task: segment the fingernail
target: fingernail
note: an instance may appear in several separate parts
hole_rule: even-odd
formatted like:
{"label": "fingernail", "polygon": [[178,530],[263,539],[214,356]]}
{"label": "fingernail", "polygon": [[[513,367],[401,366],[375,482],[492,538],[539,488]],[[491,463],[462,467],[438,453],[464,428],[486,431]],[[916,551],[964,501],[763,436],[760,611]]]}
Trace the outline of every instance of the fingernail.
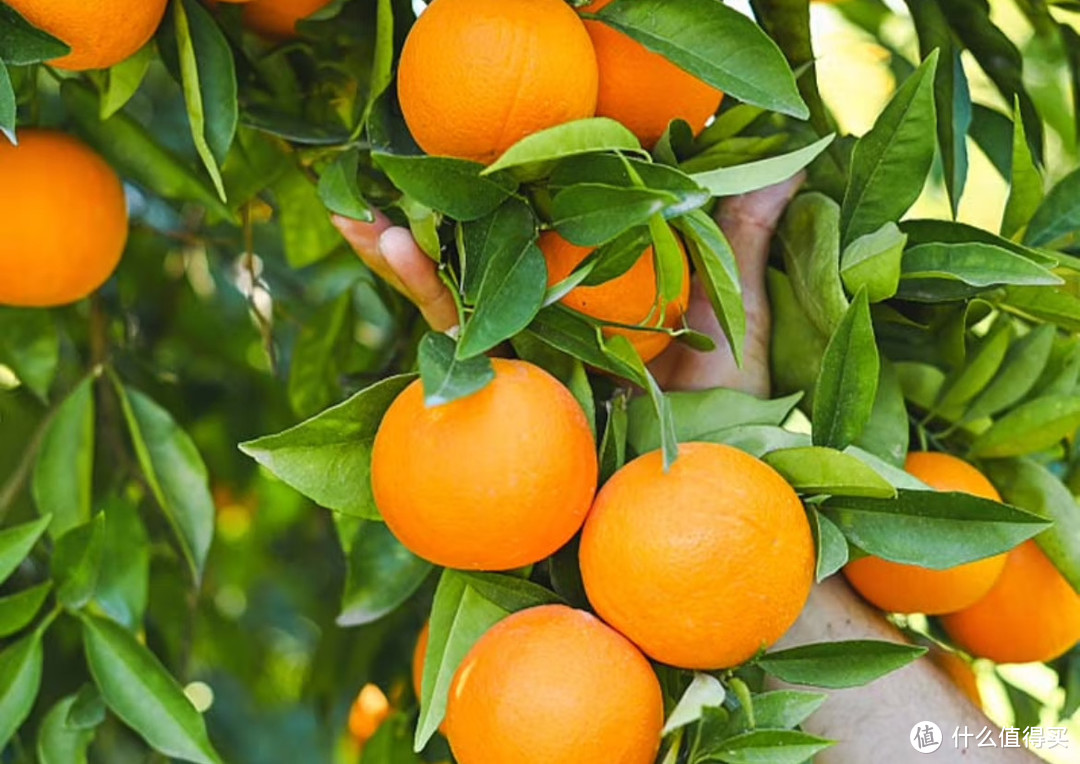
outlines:
{"label": "fingernail", "polygon": [[334,224],[350,244],[359,252],[366,254],[375,254],[378,250],[378,241],[383,228],[377,223],[366,223],[335,214],[331,216]]}

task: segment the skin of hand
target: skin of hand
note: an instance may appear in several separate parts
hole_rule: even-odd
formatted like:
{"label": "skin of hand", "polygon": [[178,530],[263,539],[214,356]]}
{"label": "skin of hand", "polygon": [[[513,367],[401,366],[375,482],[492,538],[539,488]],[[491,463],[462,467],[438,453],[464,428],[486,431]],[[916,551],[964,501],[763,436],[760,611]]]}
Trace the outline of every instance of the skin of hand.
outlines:
{"label": "skin of hand", "polygon": [[[865,687],[830,692],[828,701],[802,726],[808,732],[839,741],[837,745],[815,756],[816,764],[864,764],[873,760],[899,764],[925,760],[910,743],[911,729],[917,722],[928,720],[939,724],[946,740],[934,755],[936,762],[980,761],[1022,764],[1039,760],[1023,749],[990,748],[958,750],[951,745],[952,729],[965,726],[976,733],[991,724],[929,660],[920,660]],[[713,338],[718,348],[705,354],[676,342],[650,366],[659,384],[666,390],[695,390],[729,386],[764,398],[769,395],[769,351],[771,316],[765,282],[770,242],[785,208],[804,180],[802,174],[774,186],[722,201],[715,216],[733,248],[740,272],[747,325],[743,367],[738,367],[700,283],[695,278],[686,319],[689,326]],[[448,287],[437,277],[436,264],[419,249],[408,229],[393,226],[378,212],[375,223],[364,223],[334,215],[334,223],[363,260],[376,273],[416,304],[432,329],[445,332],[458,324],[457,310]],[[879,613],[861,600],[838,575],[815,587],[804,611],[778,648],[829,640],[873,639],[900,642],[905,640]]]}

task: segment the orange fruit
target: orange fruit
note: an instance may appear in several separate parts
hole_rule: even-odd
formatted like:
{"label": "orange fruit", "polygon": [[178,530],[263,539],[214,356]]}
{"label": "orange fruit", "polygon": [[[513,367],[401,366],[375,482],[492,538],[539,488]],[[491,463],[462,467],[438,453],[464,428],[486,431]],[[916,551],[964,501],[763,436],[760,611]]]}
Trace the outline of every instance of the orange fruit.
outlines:
{"label": "orange fruit", "polygon": [[430,622],[426,622],[418,637],[416,645],[414,649],[412,661],[412,685],[417,699],[420,699],[422,695],[422,682],[427,650],[430,639]]}
{"label": "orange fruit", "polygon": [[68,44],[72,52],[49,63],[55,67],[71,71],[108,68],[123,61],[135,53],[149,41],[162,21],[168,0],[8,0],[8,4],[32,24]]}
{"label": "orange fruit", "polygon": [[975,673],[970,663],[955,653],[934,645],[929,648],[927,656],[977,707],[982,708],[982,698]]}
{"label": "orange fruit", "polygon": [[[648,247],[632,267],[617,278],[596,286],[578,286],[560,300],[566,306],[598,320],[630,325],[644,324],[656,326],[659,300],[653,252],[653,247]],[[540,235],[539,245],[545,256],[548,272],[548,285],[552,286],[566,278],[593,250],[572,244],[553,230]],[[645,362],[651,361],[669,346],[672,338],[666,333],[610,327],[604,330],[607,335],[622,335],[630,341]],[[689,304],[690,290],[690,269],[683,250],[684,270],[680,297],[666,306],[663,325],[668,328],[677,328]]]}
{"label": "orange fruit", "polygon": [[384,693],[377,685],[369,683],[361,689],[350,710],[348,725],[352,738],[362,745],[374,736],[382,724],[390,715],[392,711],[389,701]]}
{"label": "orange fruit", "polygon": [[245,26],[266,37],[273,39],[288,39],[298,36],[297,23],[329,5],[333,0],[250,0],[225,0],[229,2],[248,2],[243,11],[243,18]]}
{"label": "orange fruit", "polygon": [[405,546],[419,556],[445,567],[482,570],[506,570],[534,563],[553,554],[579,531],[595,492],[598,468],[593,438],[587,418],[572,394],[550,374],[524,361],[493,359],[495,379],[479,392],[435,408],[426,407],[419,379],[404,390],[388,409],[375,437],[371,467],[374,498],[390,530]]}
{"label": "orange fruit", "polygon": [[580,19],[563,0],[435,0],[421,15],[406,39],[398,70],[398,97],[412,136],[425,152],[490,163],[517,141],[540,130],[595,114],[598,72],[592,45]]}
{"label": "orange fruit", "polygon": [[655,660],[682,668],[715,669],[739,665],[779,639],[795,621],[807,600],[813,580],[815,552],[809,524],[798,496],[777,472],[763,462],[731,447],[708,443],[682,443],[677,460],[665,474],[660,451],[648,453],[623,466],[602,488],[586,521],[580,547],[581,570],[587,595],[598,614]]}
{"label": "orange fruit", "polygon": [[942,625],[955,643],[975,656],[988,658],[1000,663],[1046,662],[1055,659],[1069,650],[1080,640],[1080,597],[1033,540],[1027,541],[1008,553],[1004,570],[987,595],[969,608],[941,617]]}
{"label": "orange fruit", "polygon": [[[674,119],[684,119],[697,135],[720,107],[723,93],[680,68],[661,55],[651,51],[633,39],[601,22],[585,20],[585,25],[594,45],[599,73],[599,85],[596,114],[617,120],[630,129],[646,147],[651,149]],[[598,0],[582,10],[596,13],[612,0]]]}
{"label": "orange fruit", "polygon": [[122,182],[105,161],[79,141],[60,132],[20,129],[18,147],[0,138],[0,243],[0,304],[27,307],[47,307],[67,304],[85,297],[106,282],[119,263],[128,235],[128,214]]}
{"label": "orange fruit", "polygon": [[[1001,554],[944,570],[935,570],[887,561],[871,556],[858,559],[845,566],[844,572],[849,582],[869,602],[888,612],[939,614],[957,611],[974,604],[989,591],[1005,566],[1005,555]],[[939,491],[961,492],[996,501],[1002,500],[994,486],[973,466],[951,455],[933,452],[911,452],[906,460],[905,469],[931,487]]]}
{"label": "orange fruit", "polygon": [[664,712],[660,685],[648,661],[628,640],[588,613],[559,605],[548,605],[517,612],[495,625],[473,646],[454,676],[447,707],[447,729],[451,748],[459,764],[652,764],[659,748]]}

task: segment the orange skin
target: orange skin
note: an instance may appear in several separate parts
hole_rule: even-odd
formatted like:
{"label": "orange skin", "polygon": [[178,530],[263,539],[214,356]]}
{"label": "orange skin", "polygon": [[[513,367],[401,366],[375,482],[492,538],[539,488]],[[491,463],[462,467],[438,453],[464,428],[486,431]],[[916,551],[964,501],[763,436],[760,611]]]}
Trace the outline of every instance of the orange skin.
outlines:
{"label": "orange skin", "polygon": [[[650,246],[629,270],[611,281],[595,286],[578,286],[560,300],[567,307],[599,320],[628,325],[656,324],[658,297],[653,250]],[[549,287],[568,277],[593,250],[572,244],[552,230],[541,235],[538,243],[547,261]],[[613,327],[604,330],[606,335],[620,335],[629,339],[645,363],[653,360],[670,345],[672,337],[665,333],[653,331],[637,331]],[[691,282],[689,264],[683,252],[684,269],[680,297],[666,306],[663,327],[677,328],[689,304]]]}
{"label": "orange skin", "polygon": [[534,563],[551,555],[571,539],[580,528],[596,490],[598,468],[593,437],[584,412],[569,391],[546,371],[524,361],[493,359],[496,378],[479,392],[445,405],[427,409],[419,379],[406,388],[388,409],[375,438],[372,459],[372,484],[376,502],[390,530],[412,552],[438,565],[469,570],[506,570]]}
{"label": "orange skin", "polygon": [[600,491],[584,527],[580,551],[581,570],[588,597],[598,614],[655,660],[678,667],[709,670],[738,666],[780,638],[796,620],[810,594],[815,560],[814,544],[803,506],[793,489],[770,466],[736,449],[719,444],[682,443],[678,459],[666,474],[660,452],[645,454],[621,468]]}
{"label": "orange skin", "polygon": [[350,710],[348,725],[350,734],[361,746],[365,744],[376,734],[383,723],[392,714],[392,709],[386,696],[378,686],[373,684],[367,684],[362,688]]}
{"label": "orange skin", "polygon": [[164,15],[169,0],[8,0],[8,4],[32,24],[68,44],[72,52],[49,63],[57,68],[70,71],[79,71],[108,68],[123,61],[135,53],[147,43],[156,31]]}
{"label": "orange skin", "polygon": [[243,11],[243,22],[248,28],[269,39],[282,40],[292,39],[298,36],[297,23],[329,5],[332,0],[250,0],[224,0],[228,2],[248,2]]}
{"label": "orange skin", "polygon": [[76,139],[54,131],[24,129],[18,132],[19,147],[0,139],[0,163],[4,180],[0,185],[0,306],[49,307],[68,304],[84,298],[107,281],[121,259],[128,235],[128,213],[121,180],[104,160]]}
{"label": "orange skin", "polygon": [[[845,565],[844,572],[851,585],[869,602],[887,612],[943,614],[966,608],[985,596],[1000,575],[1006,563],[1006,555],[1001,554],[945,570],[935,570],[887,561],[874,557],[865,557]],[[944,453],[912,452],[908,456],[904,469],[931,487],[939,491],[961,492],[996,501],[1002,500],[995,488],[978,470],[960,459]]]}
{"label": "orange skin", "polygon": [[399,100],[408,126],[416,142],[427,153],[490,163],[518,140],[541,130],[595,114],[598,74],[592,44],[580,19],[563,0],[435,0],[412,27],[403,49],[397,77]]}
{"label": "orange skin", "polygon": [[978,707],[982,708],[983,703],[976,676],[971,664],[955,653],[943,649],[935,645],[930,648],[927,657],[952,680],[968,699]]}
{"label": "orange skin", "polygon": [[[658,53],[652,52],[636,41],[601,22],[585,20],[585,25],[594,46],[600,76],[596,114],[620,121],[636,135],[645,147],[651,149],[674,119],[685,119],[697,136],[719,108],[724,93],[683,70]],[[613,0],[598,0],[581,10],[592,13],[597,12]]]}
{"label": "orange skin", "polygon": [[474,645],[457,672],[450,691],[447,712],[448,739],[458,764],[652,764],[659,748],[664,712],[660,685],[649,663],[632,643],[588,613],[556,604],[519,611],[495,625]]}
{"label": "orange skin", "polygon": [[987,658],[1000,663],[1046,662],[1061,656],[1080,641],[1080,597],[1035,543],[1028,540],[1009,553],[1002,573],[988,594],[971,607],[942,617],[941,623],[955,643],[975,656]]}

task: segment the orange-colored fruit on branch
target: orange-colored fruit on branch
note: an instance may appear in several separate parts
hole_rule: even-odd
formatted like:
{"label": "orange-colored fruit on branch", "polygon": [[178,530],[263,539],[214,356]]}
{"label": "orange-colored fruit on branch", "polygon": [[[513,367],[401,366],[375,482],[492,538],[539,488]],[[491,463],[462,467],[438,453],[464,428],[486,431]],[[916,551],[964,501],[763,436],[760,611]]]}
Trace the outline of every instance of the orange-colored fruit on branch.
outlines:
{"label": "orange-colored fruit on branch", "polygon": [[224,0],[228,2],[248,2],[243,11],[243,18],[245,26],[266,37],[273,39],[288,39],[297,36],[297,23],[329,5],[332,0],[249,0]]}

